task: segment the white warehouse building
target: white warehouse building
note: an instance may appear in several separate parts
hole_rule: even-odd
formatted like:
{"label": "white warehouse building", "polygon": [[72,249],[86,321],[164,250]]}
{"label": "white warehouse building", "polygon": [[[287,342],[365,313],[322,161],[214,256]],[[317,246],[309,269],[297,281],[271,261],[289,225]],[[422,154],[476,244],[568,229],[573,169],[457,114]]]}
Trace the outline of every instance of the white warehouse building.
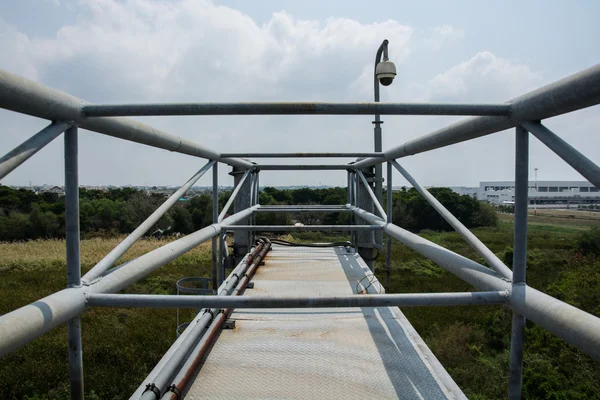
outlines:
{"label": "white warehouse building", "polygon": [[[530,207],[536,206],[542,208],[567,208],[581,206],[600,205],[600,190],[588,181],[530,181],[528,194]],[[467,195],[497,205],[514,203],[514,181],[484,181],[479,183],[479,187],[451,187],[452,190],[462,195]]]}

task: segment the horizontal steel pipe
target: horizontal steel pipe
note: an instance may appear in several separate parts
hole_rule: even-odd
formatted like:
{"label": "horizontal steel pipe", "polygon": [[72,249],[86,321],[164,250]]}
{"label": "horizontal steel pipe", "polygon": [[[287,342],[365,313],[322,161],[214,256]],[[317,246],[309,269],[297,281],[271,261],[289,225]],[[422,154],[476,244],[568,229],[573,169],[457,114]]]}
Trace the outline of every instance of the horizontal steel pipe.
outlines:
{"label": "horizontal steel pipe", "polygon": [[540,326],[600,361],[600,318],[579,309],[526,285],[518,285],[512,289],[511,304],[514,310]]}
{"label": "horizontal steel pipe", "polygon": [[37,337],[81,314],[85,308],[85,298],[83,288],[70,288],[57,292],[11,312],[0,316],[0,358],[10,354]]}
{"label": "horizontal steel pipe", "polygon": [[290,231],[344,231],[367,230],[383,230],[383,227],[376,225],[303,225],[303,226],[287,225],[222,225],[222,230],[232,231],[239,230],[262,231],[272,231],[270,232],[279,231],[283,232]]}
{"label": "horizontal steel pipe", "polygon": [[600,188],[600,168],[589,159],[549,129],[540,123],[536,122],[526,122],[521,125],[526,129],[543,143],[595,186]]}
{"label": "horizontal steel pipe", "polygon": [[467,242],[497,273],[507,279],[512,279],[512,271],[488,248],[466,227],[449,211],[428,191],[424,188],[399,164],[393,159],[391,163],[404,177],[431,205]]}
{"label": "horizontal steel pipe", "polygon": [[307,208],[295,208],[291,207],[287,208],[274,208],[260,207],[255,211],[260,213],[271,212],[293,212],[291,213],[300,212],[310,212],[319,213],[342,212],[348,212],[349,210],[345,208],[313,208],[315,209]]}
{"label": "horizontal steel pipe", "polygon": [[386,115],[483,115],[503,116],[508,115],[510,106],[506,104],[458,104],[436,103],[342,103],[300,102],[289,103],[280,102],[276,103],[186,103],[164,104],[126,104],[104,105],[85,105],[83,111],[87,117],[125,116],[194,115],[371,115],[375,114]]}
{"label": "horizontal steel pipe", "polygon": [[3,178],[32,156],[51,142],[73,124],[66,122],[57,122],[49,125],[14,149],[1,158],[0,159],[0,179]]}
{"label": "horizontal steel pipe", "polygon": [[88,306],[121,307],[178,308],[196,308],[200,307],[211,308],[313,308],[357,307],[383,307],[394,306],[401,307],[434,306],[469,305],[482,304],[502,304],[508,301],[508,291],[490,291],[488,292],[444,293],[377,294],[337,296],[296,297],[270,296],[197,296],[114,294],[89,294],[86,299]]}
{"label": "horizontal steel pipe", "polygon": [[514,127],[522,122],[540,120],[563,114],[595,105],[600,103],[600,63],[592,67],[569,76],[509,101],[510,109],[510,116],[498,117],[478,117],[463,120],[393,148],[385,151],[385,158],[367,158],[356,163],[354,167],[363,168],[380,163],[384,160],[390,160],[420,153],[480,137]]}
{"label": "horizontal steel pipe", "polygon": [[271,153],[222,153],[222,157],[235,158],[342,158],[346,157],[350,158],[371,157],[383,157],[384,153],[372,152],[371,153],[365,152],[350,152],[346,153],[340,152],[309,152],[301,153],[303,152],[290,153],[275,152]]}
{"label": "horizontal steel pipe", "polygon": [[290,170],[346,170],[353,167],[350,165],[254,165],[260,170],[283,170],[281,171]]}
{"label": "horizontal steel pipe", "polygon": [[85,101],[38,83],[0,69],[0,108],[14,111],[45,119],[63,121],[73,121],[81,128],[130,141],[202,158],[217,160],[228,164],[247,168],[253,166],[250,162],[239,159],[222,158],[220,153],[178,136],[172,135],[128,118],[92,118],[86,119],[82,111],[83,106],[89,104]]}
{"label": "horizontal steel pipe", "polygon": [[160,220],[160,219],[206,172],[216,162],[210,161],[205,165],[174,193],[159,207],[139,226],[112,250],[106,256],[84,275],[82,279],[84,282],[88,283],[96,279],[112,266],[120,257],[156,223]]}

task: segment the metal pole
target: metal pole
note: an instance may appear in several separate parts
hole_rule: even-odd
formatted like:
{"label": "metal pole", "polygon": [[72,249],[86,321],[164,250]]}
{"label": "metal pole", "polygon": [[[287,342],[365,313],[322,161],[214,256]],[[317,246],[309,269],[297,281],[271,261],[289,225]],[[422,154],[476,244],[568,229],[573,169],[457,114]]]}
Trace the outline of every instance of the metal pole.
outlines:
{"label": "metal pole", "polygon": [[270,153],[222,153],[220,156],[230,158],[345,158],[374,157],[383,157],[383,153],[367,152],[350,152],[346,153],[340,152],[301,152],[295,153],[274,152]]}
{"label": "metal pole", "polygon": [[[527,230],[528,206],[528,184],[529,152],[528,133],[523,127],[516,127],[515,177],[515,194],[514,227],[513,273],[512,290],[512,295],[515,300],[524,300],[526,285]],[[521,398],[523,363],[523,352],[525,329],[525,317],[513,310],[510,355],[510,365],[508,395],[509,400],[517,400]]]}
{"label": "metal pole", "polygon": [[0,179],[4,178],[8,174],[52,141],[73,124],[66,122],[56,122],[51,124],[21,144],[1,158],[0,159]]}
{"label": "metal pole", "polygon": [[293,102],[282,102],[278,103],[170,103],[136,104],[94,105],[84,105],[82,110],[85,118],[95,117],[181,115],[370,115],[377,114],[400,115],[472,115],[495,116],[508,116],[510,109],[510,104],[497,103],[481,104],[460,103],[456,104],[440,103],[370,103],[366,102],[356,103]]}
{"label": "metal pole", "polygon": [[350,165],[344,164],[328,164],[312,165],[306,164],[302,165],[274,164],[259,164],[255,166],[262,170],[279,170],[283,171],[288,170],[346,170]]}
{"label": "metal pole", "polygon": [[[219,202],[218,183],[218,163],[213,164],[213,174],[212,203],[213,218],[212,220],[213,224],[218,223],[219,213],[219,207],[218,200]],[[217,294],[218,280],[218,265],[217,259],[219,258],[218,241],[219,240],[218,235],[212,237],[212,284],[213,292]]]}
{"label": "metal pole", "polygon": [[[66,240],[67,284],[67,288],[81,288],[80,249],[79,201],[78,164],[78,127],[72,127],[66,130],[64,138],[65,158],[65,204],[66,210],[65,214]],[[70,386],[71,399],[84,399],[84,394],[82,350],[81,325],[81,320],[79,316],[67,321]]]}
{"label": "metal pole", "polygon": [[[392,175],[392,165],[389,161],[387,164],[387,217],[387,223],[392,223],[393,200]],[[388,233],[386,236],[386,267],[385,289],[389,294],[390,288],[390,283],[391,261],[391,254],[392,238]]]}
{"label": "metal pole", "polygon": [[[362,231],[358,231],[358,252],[372,272],[375,270],[375,259],[380,250],[376,248],[374,232],[360,230]],[[364,179],[363,173],[367,173],[371,176],[373,176],[373,168],[370,167],[362,171],[356,170],[357,178],[359,182],[358,187],[358,192],[359,202],[363,208],[369,212],[373,212],[376,199],[371,187],[371,183]],[[384,220],[378,217],[379,221],[383,222]],[[362,219],[357,214],[360,222]]]}
{"label": "metal pole", "polygon": [[173,308],[210,308],[214,309],[225,308],[304,308],[389,307],[393,306],[402,307],[500,304],[508,303],[509,291],[486,291],[484,292],[416,293],[348,295],[340,296],[311,296],[307,297],[289,296],[235,296],[221,295],[217,296],[195,295],[156,295],[134,294],[90,294],[87,298],[87,306],[122,307]]}
{"label": "metal pole", "polygon": [[275,231],[334,231],[332,232],[341,231],[365,230],[370,231],[382,231],[383,227],[379,225],[304,225],[300,226],[290,225],[222,225],[222,230],[233,231],[245,231],[245,230],[266,232]]}
{"label": "metal pole", "polygon": [[[376,72],[377,66],[380,62],[383,54],[387,60],[388,46],[389,40],[385,39],[380,46],[376,54],[373,73],[374,85],[374,103],[380,103],[380,87]],[[382,123],[380,113],[375,113],[373,124],[374,124],[374,151],[378,153],[382,152],[382,130],[381,125]],[[379,163],[375,165],[375,193],[376,199],[375,204],[379,203],[382,204],[383,200],[383,195],[382,184],[383,180],[382,171],[382,167]],[[375,242],[378,249],[382,249],[383,239],[383,232],[375,232]],[[387,218],[383,212],[382,214],[383,218]]]}

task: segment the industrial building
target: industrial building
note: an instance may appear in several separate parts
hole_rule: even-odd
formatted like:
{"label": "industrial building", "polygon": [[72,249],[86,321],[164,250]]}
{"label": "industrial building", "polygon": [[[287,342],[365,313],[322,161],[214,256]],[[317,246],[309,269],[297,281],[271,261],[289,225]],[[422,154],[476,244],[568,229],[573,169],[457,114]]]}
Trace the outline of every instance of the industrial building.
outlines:
{"label": "industrial building", "polygon": [[[529,206],[543,208],[564,208],[596,206],[600,206],[600,190],[588,181],[529,181]],[[496,205],[509,204],[513,204],[514,200],[514,181],[481,181],[478,187],[451,187],[452,190],[462,195],[467,195]]]}

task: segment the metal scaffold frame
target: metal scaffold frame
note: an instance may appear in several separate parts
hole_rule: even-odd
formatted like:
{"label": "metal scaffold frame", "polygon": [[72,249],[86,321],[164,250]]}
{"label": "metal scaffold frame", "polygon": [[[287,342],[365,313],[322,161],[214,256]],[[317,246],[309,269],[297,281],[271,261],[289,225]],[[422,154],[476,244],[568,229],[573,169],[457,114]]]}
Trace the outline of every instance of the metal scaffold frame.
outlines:
{"label": "metal scaffold frame", "polygon": [[[214,319],[224,320],[219,311],[237,308],[429,306],[505,304],[513,310],[508,398],[519,399],[521,392],[524,328],[527,318],[595,358],[600,360],[600,319],[526,285],[528,145],[530,132],[596,186],[600,186],[600,168],[543,125],[540,120],[600,104],[600,64],[592,67],[502,104],[331,103],[207,103],[94,105],[0,69],[0,107],[52,121],[48,126],[0,159],[0,178],[4,177],[63,132],[65,143],[67,288],[4,315],[0,316],[0,356],[7,355],[59,325],[68,324],[69,360],[72,399],[82,399],[84,394],[80,315],[91,307],[189,307],[201,310],[150,375],[152,381],[141,398],[151,399],[176,393],[187,380],[185,372],[199,361],[189,354],[200,354],[207,345],[204,330]],[[372,255],[377,245],[376,232],[386,234],[386,287],[389,287],[391,239],[395,239],[477,288],[481,292],[360,295],[336,297],[235,297],[244,287],[271,245],[265,241],[253,242],[252,231],[351,231],[353,244],[361,255]],[[81,277],[79,246],[78,132],[80,128],[131,141],[208,160],[201,168],[135,230],[85,275]],[[155,115],[251,115],[255,114],[316,115],[468,115],[475,116],[385,151],[345,153],[221,153],[194,142],[166,133],[125,117]],[[398,163],[399,159],[497,132],[514,127],[516,136],[514,253],[512,271]],[[342,205],[302,205],[268,206],[259,204],[259,176],[261,170],[345,170],[348,178],[348,201]],[[115,267],[116,261],[162,217],[210,168],[213,168],[213,224]],[[397,169],[487,263],[488,267],[464,257],[395,225],[392,221],[392,168]],[[171,296],[114,294],[204,242],[212,240],[212,268],[213,290],[219,288],[216,296]],[[253,217],[258,212],[349,212],[353,217],[352,225],[284,226],[256,226]],[[275,158],[346,157],[364,157],[349,164],[297,165],[258,164],[242,158]],[[219,163],[233,167],[236,184],[231,197],[219,213],[217,171]],[[223,235],[228,231],[235,232],[235,246],[241,246],[245,255],[226,279],[224,261],[227,250]],[[380,173],[384,162],[387,168],[387,211],[383,206]]]}

